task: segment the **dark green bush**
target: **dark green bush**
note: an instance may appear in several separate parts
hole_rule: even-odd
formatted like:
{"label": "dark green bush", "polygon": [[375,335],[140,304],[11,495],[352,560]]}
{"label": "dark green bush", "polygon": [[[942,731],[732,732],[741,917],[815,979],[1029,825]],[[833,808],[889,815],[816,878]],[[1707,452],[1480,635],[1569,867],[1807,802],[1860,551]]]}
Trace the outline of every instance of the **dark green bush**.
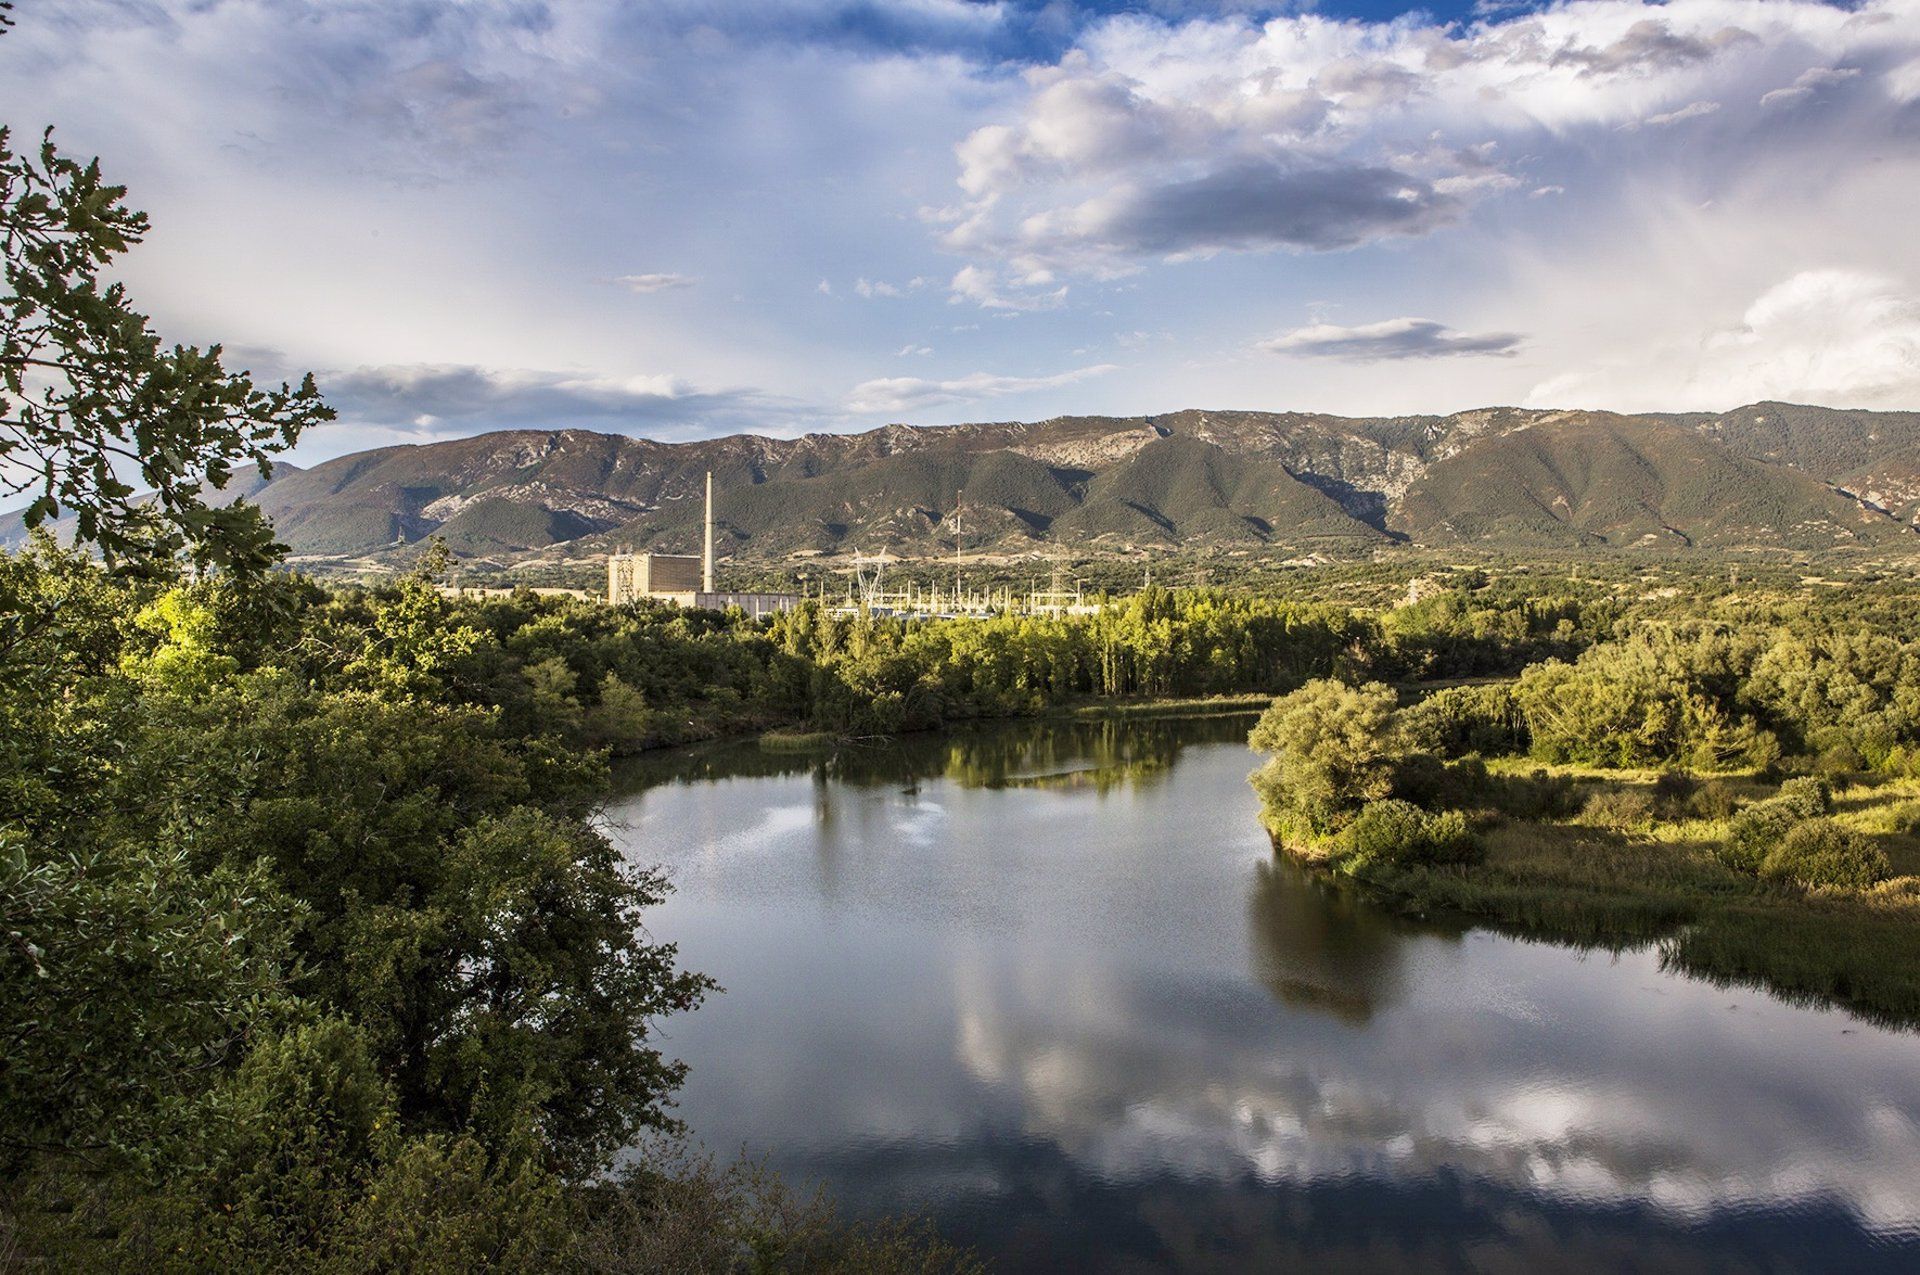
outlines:
{"label": "dark green bush", "polygon": [[1509,683],[1445,688],[1402,710],[1402,723],[1410,742],[1416,747],[1454,756],[1469,753],[1497,756],[1525,752],[1529,743],[1525,718],[1520,711]]}
{"label": "dark green bush", "polygon": [[1677,808],[1690,799],[1700,786],[1695,776],[1684,768],[1670,767],[1660,772],[1653,783],[1653,795],[1662,806],[1669,809]]}
{"label": "dark green bush", "polygon": [[1570,776],[1552,774],[1540,767],[1526,775],[1502,775],[1491,778],[1488,803],[1511,817],[1536,820],[1561,818],[1573,814],[1580,806],[1578,789]]}
{"label": "dark green bush", "polygon": [[1839,743],[1820,752],[1815,764],[1816,772],[1821,775],[1834,776],[1851,774],[1867,769],[1867,761],[1851,743]]}
{"label": "dark green bush", "polygon": [[1715,820],[1730,819],[1738,808],[1738,795],[1732,785],[1716,780],[1701,784],[1688,800],[1688,809],[1696,817]]}
{"label": "dark green bush", "polygon": [[1732,818],[1727,839],[1715,848],[1716,857],[1728,866],[1747,873],[1758,873],[1767,857],[1804,818],[1791,802],[1777,798],[1746,808]]}
{"label": "dark green bush", "polygon": [[1767,880],[1815,888],[1822,887],[1866,888],[1889,877],[1892,871],[1885,855],[1870,840],[1827,819],[1814,819],[1798,824],[1765,856],[1760,873]]}
{"label": "dark green bush", "polygon": [[1352,873],[1374,866],[1412,867],[1467,863],[1477,860],[1482,850],[1460,811],[1433,813],[1405,801],[1391,798],[1371,802],[1338,834],[1333,843],[1339,869]]}
{"label": "dark green bush", "polygon": [[1812,819],[1830,813],[1832,806],[1832,789],[1827,780],[1817,774],[1790,779],[1783,783],[1774,800],[1784,804],[1800,819]]}
{"label": "dark green bush", "polygon": [[1632,786],[1632,788],[1608,788],[1596,793],[1587,800],[1582,812],[1587,821],[1601,826],[1624,830],[1638,830],[1650,827],[1656,815],[1656,802],[1653,792]]}
{"label": "dark green bush", "polygon": [[1412,753],[1395,759],[1392,773],[1391,796],[1431,810],[1470,808],[1488,803],[1493,784],[1484,762],[1475,755],[1451,763],[1428,753]]}

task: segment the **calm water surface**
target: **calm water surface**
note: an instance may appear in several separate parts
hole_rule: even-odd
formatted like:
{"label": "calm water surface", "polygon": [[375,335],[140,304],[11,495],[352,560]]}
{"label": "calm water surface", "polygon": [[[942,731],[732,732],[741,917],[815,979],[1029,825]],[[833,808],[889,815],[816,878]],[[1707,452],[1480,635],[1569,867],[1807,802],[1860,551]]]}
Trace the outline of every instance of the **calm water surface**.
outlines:
{"label": "calm water surface", "polygon": [[1920,1270],[1920,1037],[1661,972],[1656,952],[1585,952],[1458,927],[1404,922],[1275,861],[1256,822],[1242,718],[1174,722],[1019,725],[796,758],[738,746],[649,759],[609,812],[630,858],[667,867],[678,890],[649,926],[728,990],[667,1027],[666,1049],[692,1064],[680,1112],[711,1149],[762,1154],[791,1178],[825,1183],[851,1212],[916,1211],[1007,1270]]}

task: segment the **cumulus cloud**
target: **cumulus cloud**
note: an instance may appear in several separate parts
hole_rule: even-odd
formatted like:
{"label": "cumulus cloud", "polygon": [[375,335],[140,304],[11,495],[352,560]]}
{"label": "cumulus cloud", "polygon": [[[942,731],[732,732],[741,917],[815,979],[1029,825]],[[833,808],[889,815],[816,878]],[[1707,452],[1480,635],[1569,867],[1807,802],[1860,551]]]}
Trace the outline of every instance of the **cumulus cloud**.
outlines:
{"label": "cumulus cloud", "polygon": [[635,293],[645,294],[691,287],[698,281],[695,277],[681,274],[669,273],[645,273],[618,277],[613,281]]}
{"label": "cumulus cloud", "polygon": [[1518,333],[1461,334],[1434,320],[1405,317],[1370,324],[1348,327],[1322,323],[1298,328],[1258,344],[1261,349],[1278,354],[1359,362],[1430,359],[1466,356],[1512,356],[1524,341]]}
{"label": "cumulus cloud", "polygon": [[1920,298],[1893,278],[1860,271],[1830,269],[1799,272],[1755,297],[1738,319],[1697,342],[1642,350],[1632,358],[1555,377],[1533,388],[1528,401],[1543,406],[1605,405],[1644,409],[1724,410],[1763,399],[1873,408],[1911,407],[1920,402]]}
{"label": "cumulus cloud", "polygon": [[1028,377],[1010,376],[979,372],[945,381],[908,377],[881,378],[864,382],[851,389],[846,400],[847,411],[863,415],[879,413],[904,414],[946,404],[971,401],[1064,386],[1118,370],[1114,365],[1106,364],[1079,368],[1048,376]]}
{"label": "cumulus cloud", "polygon": [[[1515,188],[1558,192],[1560,184],[1525,181],[1525,167],[1572,139],[1569,159],[1585,163],[1576,138],[1581,130],[1659,130],[1712,114],[1747,85],[1757,99],[1788,65],[1799,78],[1766,94],[1770,105],[1809,95],[1868,64],[1892,85],[1920,49],[1920,27],[1895,0],[1871,0],[1857,13],[1809,0],[1764,4],[1677,0],[1654,9],[1635,0],[1591,0],[1513,15],[1495,6],[1474,22],[1445,29],[1409,20],[1380,24],[1300,13],[1256,23],[1221,17],[1168,21],[1133,14],[1097,22],[1058,63],[1028,72],[1026,90],[1006,117],[976,128],[955,147],[962,203],[943,212],[945,246],[983,266],[996,263],[1018,276],[1040,270],[1110,279],[1157,259],[1179,259],[1221,252],[1324,252],[1430,233],[1468,220],[1477,206]],[[1742,120],[1740,133],[1712,163],[1727,166],[1779,146]],[[1885,112],[1866,131],[1890,139]]]}

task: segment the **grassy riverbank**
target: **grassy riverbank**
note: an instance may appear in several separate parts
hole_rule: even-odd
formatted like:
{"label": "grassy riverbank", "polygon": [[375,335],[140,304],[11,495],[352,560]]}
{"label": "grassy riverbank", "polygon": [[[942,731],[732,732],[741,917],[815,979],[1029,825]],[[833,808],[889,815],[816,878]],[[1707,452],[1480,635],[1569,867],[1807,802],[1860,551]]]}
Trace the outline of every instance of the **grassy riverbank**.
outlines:
{"label": "grassy riverbank", "polygon": [[1091,700],[1059,706],[1046,712],[1043,716],[1089,719],[1126,718],[1130,719],[1250,714],[1263,711],[1273,698],[1263,691],[1241,694],[1153,697],[1122,700]]}
{"label": "grassy riverbank", "polygon": [[[1920,1027],[1920,775],[1904,716],[1906,670],[1889,677],[1895,710],[1871,717],[1853,704],[1859,728],[1823,727],[1834,701],[1799,677],[1791,696],[1764,702],[1769,683],[1740,667],[1750,656],[1718,660],[1702,678],[1665,638],[1597,647],[1574,667],[1556,662],[1530,667],[1516,682],[1445,689],[1409,702],[1387,685],[1315,681],[1275,701],[1251,734],[1252,746],[1272,757],[1252,778],[1277,847],[1322,870],[1361,882],[1405,910],[1459,915],[1561,941],[1607,947],[1656,944],[1672,968],[1845,1008],[1880,1023]],[[1816,743],[1821,751],[1786,753],[1781,741]]]}
{"label": "grassy riverbank", "polygon": [[[1424,866],[1366,865],[1350,874],[1409,910],[1462,913],[1501,926],[1580,944],[1624,947],[1653,941],[1672,967],[1704,978],[1762,985],[1791,998],[1835,1004],[1882,1024],[1920,1027],[1920,843],[1902,810],[1920,796],[1920,783],[1911,780],[1846,787],[1835,794],[1832,819],[1865,835],[1886,855],[1894,875],[1865,889],[1770,882],[1728,867],[1715,852],[1729,837],[1729,821],[1677,809],[1670,816],[1613,827],[1606,811],[1654,805],[1657,777],[1644,772],[1605,773],[1550,767],[1575,782],[1581,813],[1562,819],[1526,819],[1483,810],[1475,815],[1481,856],[1472,864]],[[1744,777],[1723,782],[1754,800],[1772,797],[1775,787]],[[1327,854],[1308,851],[1302,857],[1329,867]]]}

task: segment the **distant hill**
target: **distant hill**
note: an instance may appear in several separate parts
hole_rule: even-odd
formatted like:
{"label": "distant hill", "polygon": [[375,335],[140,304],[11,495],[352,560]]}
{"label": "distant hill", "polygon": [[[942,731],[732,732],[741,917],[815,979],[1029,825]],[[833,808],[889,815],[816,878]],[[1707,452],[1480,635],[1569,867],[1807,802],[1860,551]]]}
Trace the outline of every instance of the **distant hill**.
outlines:
{"label": "distant hill", "polygon": [[497,560],[589,557],[619,546],[689,552],[698,548],[704,473],[713,471],[722,553],[752,559],[886,549],[907,555],[951,551],[956,508],[968,551],[1270,547],[1292,554],[1340,553],[1398,542],[1503,549],[1578,547],[1920,551],[1920,413],[1874,413],[1764,402],[1722,414],[1643,414],[1493,408],[1441,416],[1349,418],[1321,414],[1191,410],[1150,417],[1085,417],[933,427],[891,425],[862,433],[781,439],[745,434],[675,445],[573,429],[510,432],[357,453],[300,471],[289,467],[253,494],[297,555],[311,562],[403,557],[435,533],[460,555]]}
{"label": "distant hill", "polygon": [[1396,521],[1414,541],[1521,548],[1605,545],[1662,548],[1701,546],[1812,551],[1914,538],[1911,528],[1797,468],[1752,459],[1693,429],[1648,418],[1584,417],[1551,419],[1487,438],[1431,465],[1397,503]]}
{"label": "distant hill", "polygon": [[[237,500],[255,498],[269,483],[302,472],[298,466],[282,461],[273,463],[272,479],[265,478],[251,465],[242,466],[234,472],[214,503],[223,504]],[[22,516],[23,509],[0,514],[0,547],[14,547],[25,543],[29,537]],[[70,514],[42,524],[42,529],[48,531],[61,544],[70,544],[75,527],[75,520]]]}

